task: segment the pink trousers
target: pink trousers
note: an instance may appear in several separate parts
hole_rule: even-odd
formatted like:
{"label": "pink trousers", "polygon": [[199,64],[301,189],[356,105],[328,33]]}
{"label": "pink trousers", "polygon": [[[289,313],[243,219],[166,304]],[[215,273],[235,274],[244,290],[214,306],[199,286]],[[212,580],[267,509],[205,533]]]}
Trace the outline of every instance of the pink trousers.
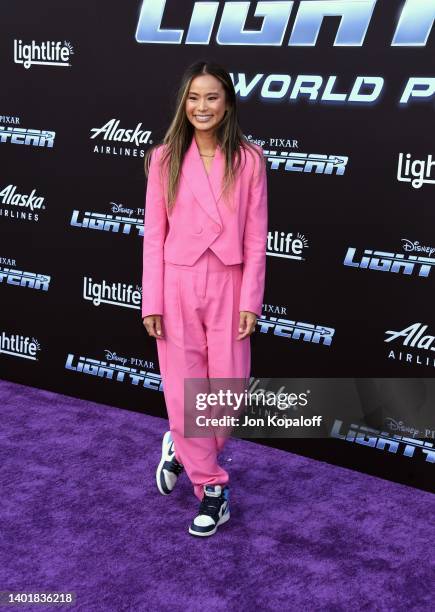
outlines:
{"label": "pink trousers", "polygon": [[176,459],[182,463],[193,486],[196,497],[202,501],[204,484],[226,484],[229,479],[228,472],[219,465],[217,458],[226,441],[224,437],[184,437],[184,378],[240,378],[249,379],[251,362],[250,336],[237,341],[239,322],[239,303],[242,275],[242,264],[227,266],[208,248],[193,266],[180,265],[164,262],[164,283],[163,338],[156,340],[160,370],[170,429],[174,442]]}

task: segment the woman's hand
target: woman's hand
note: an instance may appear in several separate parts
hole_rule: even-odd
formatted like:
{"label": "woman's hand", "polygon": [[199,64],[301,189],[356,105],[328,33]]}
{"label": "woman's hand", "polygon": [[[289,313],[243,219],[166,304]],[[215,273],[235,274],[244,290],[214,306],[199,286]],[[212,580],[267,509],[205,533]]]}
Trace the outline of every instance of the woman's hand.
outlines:
{"label": "woman's hand", "polygon": [[158,339],[163,338],[162,325],[162,315],[150,315],[143,318],[143,323],[150,337],[154,337]]}
{"label": "woman's hand", "polygon": [[255,330],[257,319],[257,314],[247,311],[240,311],[239,333],[240,332],[236,340],[240,340],[252,334]]}

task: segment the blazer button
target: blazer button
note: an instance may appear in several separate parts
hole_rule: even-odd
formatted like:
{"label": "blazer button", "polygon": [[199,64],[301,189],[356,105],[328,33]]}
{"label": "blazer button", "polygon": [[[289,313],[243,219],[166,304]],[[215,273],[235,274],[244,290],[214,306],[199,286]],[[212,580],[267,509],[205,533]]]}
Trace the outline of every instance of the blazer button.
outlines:
{"label": "blazer button", "polygon": [[221,229],[221,226],[217,223],[216,222],[213,226],[213,229],[215,233],[220,233]]}
{"label": "blazer button", "polygon": [[194,229],[194,231],[196,234],[200,234],[203,230],[203,228],[198,226],[197,225]]}

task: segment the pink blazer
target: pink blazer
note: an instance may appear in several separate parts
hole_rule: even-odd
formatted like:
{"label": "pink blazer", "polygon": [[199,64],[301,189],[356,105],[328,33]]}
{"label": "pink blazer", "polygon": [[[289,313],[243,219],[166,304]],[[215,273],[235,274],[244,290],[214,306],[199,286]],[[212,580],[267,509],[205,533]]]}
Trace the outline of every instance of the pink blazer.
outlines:
{"label": "pink blazer", "polygon": [[[265,160],[250,151],[246,154],[246,162],[242,171],[238,173],[234,186],[232,206],[234,210],[229,210],[228,205],[221,196],[225,157],[223,152],[218,145],[209,176],[200,157],[194,136],[183,160],[178,190],[174,208],[168,218],[164,195],[167,191],[166,174],[161,180],[159,164],[164,145],[160,145],[152,153],[146,192],[143,251],[142,298],[142,317],[153,314],[163,314],[164,297],[163,292],[164,261],[192,266],[209,246],[225,265],[243,263],[243,269],[239,311],[249,311],[261,316],[265,281],[267,231],[268,231],[267,180]],[[262,153],[262,148],[258,145],[254,146]],[[242,153],[242,168],[244,158]]]}

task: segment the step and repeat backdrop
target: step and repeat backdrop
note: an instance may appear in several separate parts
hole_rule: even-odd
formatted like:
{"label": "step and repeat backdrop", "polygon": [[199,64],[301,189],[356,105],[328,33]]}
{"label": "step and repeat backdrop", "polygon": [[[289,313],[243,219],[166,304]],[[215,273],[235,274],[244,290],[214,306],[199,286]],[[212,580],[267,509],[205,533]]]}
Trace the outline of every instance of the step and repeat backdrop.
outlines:
{"label": "step and repeat backdrop", "polygon": [[[268,444],[431,491],[435,473],[435,420],[430,391],[435,368],[435,202],[434,118],[435,114],[435,0],[339,0],[251,1],[129,0],[123,3],[107,0],[17,0],[2,6],[0,61],[2,81],[0,104],[0,304],[0,376],[6,379],[165,418],[166,412],[154,338],[149,338],[141,322],[142,243],[146,183],[142,160],[149,146],[162,139],[172,117],[179,80],[186,66],[199,59],[219,61],[230,73],[237,93],[240,123],[245,136],[263,147],[268,172],[269,214],[266,288],[263,309],[252,342],[252,381],[259,377],[346,378],[357,381],[368,414],[372,403],[383,408],[383,421],[356,427],[351,421],[337,420],[324,439],[257,439],[258,443]],[[392,381],[383,398],[373,393],[374,380]]]}

